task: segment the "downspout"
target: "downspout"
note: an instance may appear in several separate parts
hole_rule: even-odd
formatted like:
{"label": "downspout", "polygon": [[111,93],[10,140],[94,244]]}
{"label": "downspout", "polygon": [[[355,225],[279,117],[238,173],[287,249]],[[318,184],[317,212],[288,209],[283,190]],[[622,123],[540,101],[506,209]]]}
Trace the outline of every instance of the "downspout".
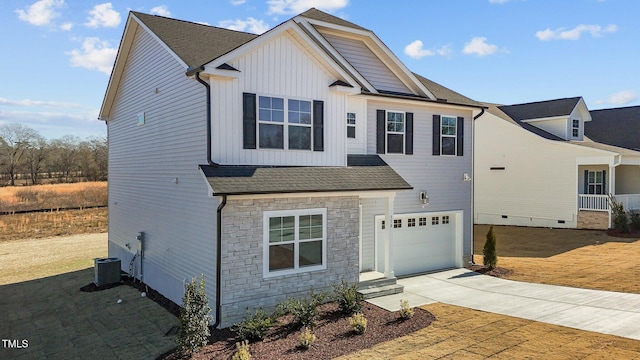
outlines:
{"label": "downspout", "polygon": [[[471,244],[471,265],[476,265],[474,258],[474,246],[475,240],[473,228],[474,224],[474,218],[475,216],[474,211],[475,203],[474,199],[475,193],[475,181],[473,181],[472,186],[472,191],[471,198],[472,196],[471,211],[472,221]],[[481,112],[477,115],[473,117],[472,126],[472,179],[475,178],[475,173],[473,173],[474,168],[475,164],[475,121],[485,113],[485,107],[481,108]]]}
{"label": "downspout", "polygon": [[225,206],[227,202],[227,195],[222,195],[222,201],[219,205],[217,209],[217,234],[216,255],[217,259],[216,264],[216,300],[215,321],[212,327],[215,329],[220,325],[221,311],[221,256],[222,220],[222,210]]}
{"label": "downspout", "polygon": [[[222,202],[220,202],[217,208],[216,239],[216,299],[215,320],[212,326],[215,330],[220,325],[221,312],[221,260],[222,214],[222,210],[225,206],[227,202],[227,195],[223,195]],[[212,117],[211,104],[211,89],[209,83],[203,80],[200,76],[200,72],[205,70],[203,65],[198,67],[189,67],[186,73],[187,76],[194,76],[196,80],[204,86],[206,90],[206,107],[207,151],[207,162],[209,166],[218,167],[218,163],[212,161],[211,140],[212,130],[211,121]]]}

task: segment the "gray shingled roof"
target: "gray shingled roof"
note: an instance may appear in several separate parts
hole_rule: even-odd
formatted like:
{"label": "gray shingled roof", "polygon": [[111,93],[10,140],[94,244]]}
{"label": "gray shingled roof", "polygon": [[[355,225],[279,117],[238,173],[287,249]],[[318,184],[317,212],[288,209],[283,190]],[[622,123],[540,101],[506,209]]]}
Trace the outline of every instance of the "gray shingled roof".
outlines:
{"label": "gray shingled roof", "polygon": [[413,188],[377,155],[362,155],[358,156],[349,156],[348,167],[303,167],[222,165],[215,167],[204,165],[200,166],[210,185],[215,195],[269,194],[286,193],[317,192],[365,191],[380,190],[408,190]]}
{"label": "gray shingled roof", "polygon": [[418,74],[413,73],[422,84],[439,100],[446,100],[446,102],[457,104],[461,104],[475,106],[479,107],[484,106],[480,103],[456,92],[441,85]]}
{"label": "gray shingled roof", "polygon": [[585,123],[585,134],[593,140],[598,142],[621,147],[640,150],[640,106],[595,110],[590,111],[592,121]]}
{"label": "gray shingled roof", "polygon": [[502,110],[505,106],[497,104],[487,103],[482,104],[487,107],[487,112],[492,114],[515,125],[519,126],[528,131],[542,137],[546,139],[557,141],[564,141],[564,139],[539,128],[530,124],[522,122],[523,121],[513,119]]}
{"label": "gray shingled roof", "polygon": [[299,15],[300,16],[337,25],[362,30],[371,31],[367,29],[358,25],[345,20],[341,18],[337,17],[316,9],[312,8],[304,12]]}
{"label": "gray shingled roof", "polygon": [[511,118],[517,121],[532,119],[544,118],[569,115],[575,108],[581,98],[582,97],[575,97],[571,98],[567,98],[544,101],[512,105],[499,106],[499,108]]}
{"label": "gray shingled roof", "polygon": [[223,55],[240,46],[245,43],[255,39],[258,35],[231,30],[179,20],[136,12],[131,12],[136,17],[165,43],[168,47],[190,67],[195,67],[203,65],[218,57]]}

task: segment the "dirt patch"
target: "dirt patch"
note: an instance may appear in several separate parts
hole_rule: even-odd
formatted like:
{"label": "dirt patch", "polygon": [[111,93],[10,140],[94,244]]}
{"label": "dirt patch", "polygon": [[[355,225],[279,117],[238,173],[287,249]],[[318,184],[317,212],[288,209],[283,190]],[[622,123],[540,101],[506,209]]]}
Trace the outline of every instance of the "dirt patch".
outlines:
{"label": "dirt patch", "polygon": [[[313,331],[317,339],[310,349],[304,350],[299,347],[300,330],[293,330],[288,326],[289,320],[286,316],[279,319],[279,326],[272,328],[264,341],[251,343],[250,350],[253,359],[330,359],[365,349],[380,343],[391,340],[429,326],[436,319],[433,315],[424,309],[416,308],[414,316],[406,321],[400,320],[397,312],[390,312],[368,303],[363,303],[363,313],[367,320],[367,328],[364,334],[358,335],[353,332],[348,317],[339,313],[336,303],[328,303],[319,307],[320,316]],[[235,351],[235,343],[239,341],[229,329],[213,330],[211,343],[197,354],[192,359],[229,359]],[[164,359],[180,359],[173,353]]]}
{"label": "dirt patch", "polygon": [[[640,268],[637,264],[637,260],[640,256],[640,237],[620,237],[608,236],[607,231],[515,227],[507,226],[493,226],[497,242],[498,266],[514,271],[505,277],[512,280],[591,289],[633,293],[640,293]],[[484,244],[484,236],[490,227],[478,224],[474,227],[475,245],[475,263],[482,263],[482,248]]]}

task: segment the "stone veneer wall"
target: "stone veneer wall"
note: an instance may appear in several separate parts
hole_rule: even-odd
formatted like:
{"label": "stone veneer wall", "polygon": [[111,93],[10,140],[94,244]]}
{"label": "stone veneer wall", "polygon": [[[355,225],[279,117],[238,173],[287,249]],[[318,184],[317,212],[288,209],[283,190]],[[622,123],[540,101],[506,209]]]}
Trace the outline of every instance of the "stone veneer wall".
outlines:
{"label": "stone veneer wall", "polygon": [[600,211],[593,211],[581,210],[578,212],[577,223],[577,228],[582,229],[589,229],[604,230],[608,229],[609,225],[609,216],[608,212]]}
{"label": "stone veneer wall", "polygon": [[[229,200],[222,211],[222,268],[221,327],[226,327],[243,319],[250,312],[257,308],[272,310],[279,303],[291,297],[305,297],[312,288],[315,292],[332,291],[332,286],[342,280],[352,283],[359,280],[359,238],[359,200],[357,196],[343,196],[339,197],[312,197]],[[263,278],[263,211],[279,210],[311,209],[312,208],[327,208],[327,270]]]}

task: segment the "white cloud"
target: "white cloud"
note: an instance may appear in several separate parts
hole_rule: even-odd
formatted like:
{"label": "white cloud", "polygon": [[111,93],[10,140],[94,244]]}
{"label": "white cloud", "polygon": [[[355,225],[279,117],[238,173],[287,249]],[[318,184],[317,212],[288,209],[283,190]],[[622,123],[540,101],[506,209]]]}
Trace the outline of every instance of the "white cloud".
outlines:
{"label": "white cloud", "polygon": [[121,18],[120,14],[114,10],[111,3],[105,3],[101,4],[95,5],[93,9],[89,12],[90,16],[87,20],[86,26],[94,28],[103,27],[116,27],[120,24]]}
{"label": "white cloud", "polygon": [[445,45],[435,50],[424,49],[424,43],[420,40],[416,40],[404,47],[404,53],[409,56],[415,59],[419,59],[426,56],[433,56],[435,55],[446,56],[452,53],[451,49],[449,45]]}
{"label": "white cloud", "polygon": [[581,24],[572,29],[568,30],[564,28],[559,28],[555,30],[551,30],[550,28],[536,32],[535,36],[541,41],[558,40],[578,40],[583,33],[590,33],[594,37],[600,37],[608,33],[614,33],[618,29],[616,25],[608,25],[603,28],[599,25],[587,25]]}
{"label": "white cloud", "polygon": [[66,108],[78,108],[81,106],[78,104],[68,103],[51,101],[29,100],[30,99],[17,100],[13,100],[5,98],[0,98],[0,105],[16,106],[27,107],[43,107]]}
{"label": "white cloud", "polygon": [[171,13],[166,5],[159,5],[161,6],[157,6],[150,9],[150,13],[153,14],[162,16],[167,17],[171,17]]}
{"label": "white cloud", "polygon": [[316,8],[323,11],[330,12],[341,9],[347,6],[350,0],[268,0],[267,3],[269,5],[268,14],[299,14],[311,8]]}
{"label": "white cloud", "polygon": [[258,20],[252,17],[250,17],[245,20],[238,19],[234,20],[226,20],[218,22],[218,26],[221,27],[233,30],[242,31],[247,31],[256,34],[261,34],[269,30],[270,26],[262,20]]}
{"label": "white cloud", "polygon": [[231,4],[235,6],[241,5],[245,3],[247,1],[245,0],[231,0]]}
{"label": "white cloud", "polygon": [[15,10],[20,20],[27,22],[33,25],[40,26],[48,25],[56,17],[60,15],[55,9],[60,8],[64,5],[64,0],[40,0],[29,6],[23,10],[21,9]]}
{"label": "white cloud", "polygon": [[634,91],[630,90],[625,90],[618,92],[611,95],[605,100],[599,100],[595,102],[598,104],[606,104],[625,105],[633,102],[638,99],[638,95]]}
{"label": "white cloud", "polygon": [[491,55],[499,51],[507,53],[509,52],[505,49],[499,50],[497,45],[487,43],[487,37],[474,37],[470,42],[466,43],[463,49],[463,54],[473,54],[479,56],[484,56]]}
{"label": "white cloud", "polygon": [[99,40],[99,38],[91,37],[84,40],[81,50],[74,49],[74,50],[65,53],[70,56],[71,66],[82,67],[92,70],[97,70],[108,75],[110,74],[117,54],[117,49],[109,47],[108,42]]}
{"label": "white cloud", "polygon": [[68,31],[72,29],[73,25],[74,24],[70,22],[66,22],[60,26],[60,29],[64,31]]}

